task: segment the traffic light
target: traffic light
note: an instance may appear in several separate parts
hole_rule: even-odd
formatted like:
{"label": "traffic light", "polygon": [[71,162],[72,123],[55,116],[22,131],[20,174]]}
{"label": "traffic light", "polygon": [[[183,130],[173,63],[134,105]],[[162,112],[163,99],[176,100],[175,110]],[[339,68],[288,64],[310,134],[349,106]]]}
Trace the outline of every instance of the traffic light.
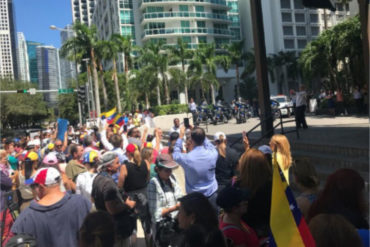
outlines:
{"label": "traffic light", "polygon": [[336,10],[334,2],[336,2],[333,0],[302,0],[304,6],[308,8],[317,8],[328,9],[332,11],[334,11]]}
{"label": "traffic light", "polygon": [[80,102],[84,102],[86,99],[86,87],[83,85],[79,87],[78,94],[78,99]]}

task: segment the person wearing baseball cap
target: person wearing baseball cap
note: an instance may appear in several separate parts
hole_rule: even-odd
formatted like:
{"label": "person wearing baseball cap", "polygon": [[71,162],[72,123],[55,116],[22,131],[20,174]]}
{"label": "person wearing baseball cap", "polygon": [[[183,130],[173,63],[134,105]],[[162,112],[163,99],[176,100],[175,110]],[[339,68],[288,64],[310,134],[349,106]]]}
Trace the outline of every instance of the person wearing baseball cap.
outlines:
{"label": "person wearing baseball cap", "polygon": [[52,167],[40,168],[35,175],[31,179],[27,180],[27,184],[30,184],[37,199],[31,201],[30,206],[21,213],[12,226],[10,235],[23,234],[29,234],[35,238],[39,247],[45,247],[52,246],[56,247],[69,246],[78,246],[77,235],[84,219],[91,209],[91,203],[85,198],[79,195],[64,193],[60,190],[61,175],[58,170]]}
{"label": "person wearing baseball cap", "polygon": [[91,198],[91,194],[93,181],[97,174],[97,168],[99,161],[99,154],[95,151],[91,151],[84,154],[82,163],[86,166],[87,171],[81,173],[77,176],[76,183],[76,194],[81,194],[90,200]]}
{"label": "person wearing baseball cap", "polygon": [[241,154],[231,147],[227,146],[227,139],[225,133],[221,132],[216,132],[214,136],[214,141],[216,148],[218,152],[218,157],[216,163],[216,169],[215,173],[216,175],[216,179],[218,183],[218,191],[222,190],[224,187],[230,183],[232,178],[235,174],[235,170],[237,166]]}
{"label": "person wearing baseball cap", "polygon": [[155,169],[156,175],[150,181],[147,188],[148,196],[149,209],[151,216],[152,227],[154,234],[156,242],[158,242],[164,246],[170,243],[164,243],[157,232],[158,225],[165,217],[169,216],[173,219],[175,219],[178,213],[179,205],[178,199],[183,196],[182,191],[174,175],[172,175],[172,170],[179,166],[172,158],[169,154],[161,154],[157,157]]}
{"label": "person wearing baseball cap", "polygon": [[233,246],[246,246],[259,247],[259,240],[255,231],[250,227],[242,220],[242,216],[247,212],[249,198],[250,194],[248,190],[237,187],[230,185],[228,185],[219,192],[216,202],[217,202],[217,205],[223,208],[224,212],[219,219],[219,228],[223,233],[226,238],[232,242]]}

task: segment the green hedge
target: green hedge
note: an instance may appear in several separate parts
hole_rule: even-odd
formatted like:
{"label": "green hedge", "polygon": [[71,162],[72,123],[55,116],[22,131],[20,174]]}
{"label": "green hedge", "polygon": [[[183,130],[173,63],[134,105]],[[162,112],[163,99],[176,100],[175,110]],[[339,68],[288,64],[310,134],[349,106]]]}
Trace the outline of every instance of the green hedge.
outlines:
{"label": "green hedge", "polygon": [[185,104],[169,104],[171,105],[167,105],[157,106],[153,107],[153,111],[155,115],[163,115],[172,114],[187,113],[188,111],[188,106]]}

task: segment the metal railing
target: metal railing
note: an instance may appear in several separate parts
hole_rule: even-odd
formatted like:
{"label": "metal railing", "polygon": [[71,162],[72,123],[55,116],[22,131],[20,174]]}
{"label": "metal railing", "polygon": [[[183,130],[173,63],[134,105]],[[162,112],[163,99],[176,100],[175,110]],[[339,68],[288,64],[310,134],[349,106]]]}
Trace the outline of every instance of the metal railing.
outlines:
{"label": "metal railing", "polygon": [[181,12],[161,12],[145,13],[141,18],[141,22],[146,19],[168,18],[204,18],[222,20],[229,22],[233,21],[232,20],[228,15],[222,14],[213,13],[201,12],[189,12],[183,11]]}
{"label": "metal railing", "polygon": [[224,0],[140,0],[139,3],[139,7],[141,7],[142,3],[146,3],[169,2],[183,2],[200,3],[208,3],[213,4],[222,5],[226,7],[227,7],[226,1]]}
{"label": "metal railing", "polygon": [[201,28],[160,28],[158,29],[145,29],[142,35],[142,38],[146,36],[147,35],[155,35],[162,34],[160,35],[175,34],[203,34],[216,35],[220,35],[231,36],[231,34],[230,30],[225,29],[221,29]]}
{"label": "metal railing", "polygon": [[[246,135],[249,139],[249,135],[256,129],[262,125],[262,123],[266,122],[266,121],[271,119],[275,119],[275,114],[278,110],[279,114],[279,122],[275,125],[273,127],[270,131],[261,136],[260,138],[253,142],[250,142],[250,147],[253,147],[267,137],[273,132],[274,134],[274,130],[281,126],[281,134],[285,135],[286,134],[296,132],[297,138],[298,139],[300,138],[298,129],[294,124],[294,126],[293,130],[289,130],[289,131],[284,130],[284,124],[292,122],[295,122],[295,119],[291,120],[283,120],[282,114],[281,111],[283,109],[287,109],[289,113],[290,112],[293,112],[289,109],[294,109],[294,107],[292,106],[287,106],[275,110],[275,111],[271,116],[266,119],[262,119],[259,123],[247,132]],[[243,138],[241,137],[240,137],[229,146],[231,147],[241,142]]]}

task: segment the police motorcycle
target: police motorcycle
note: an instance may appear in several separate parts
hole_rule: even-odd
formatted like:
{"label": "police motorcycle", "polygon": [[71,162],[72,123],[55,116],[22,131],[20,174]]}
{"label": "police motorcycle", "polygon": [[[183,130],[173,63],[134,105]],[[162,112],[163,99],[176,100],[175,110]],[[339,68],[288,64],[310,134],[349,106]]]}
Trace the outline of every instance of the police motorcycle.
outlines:
{"label": "police motorcycle", "polygon": [[208,123],[212,122],[212,115],[211,111],[208,106],[208,105],[205,101],[199,106],[197,106],[197,117],[196,121],[197,125],[201,124],[202,123]]}
{"label": "police motorcycle", "polygon": [[214,105],[212,113],[212,121],[214,125],[217,125],[218,122],[222,123],[226,123],[228,122],[228,118],[227,117],[224,113],[224,107],[221,101],[222,100],[219,100],[216,105]]}
{"label": "police motorcycle", "polygon": [[246,116],[247,110],[246,112],[247,106],[241,100],[241,98],[240,97],[238,101],[234,103],[235,105],[235,109],[234,107],[235,112],[235,116],[237,124],[244,123],[247,121],[247,114]]}

